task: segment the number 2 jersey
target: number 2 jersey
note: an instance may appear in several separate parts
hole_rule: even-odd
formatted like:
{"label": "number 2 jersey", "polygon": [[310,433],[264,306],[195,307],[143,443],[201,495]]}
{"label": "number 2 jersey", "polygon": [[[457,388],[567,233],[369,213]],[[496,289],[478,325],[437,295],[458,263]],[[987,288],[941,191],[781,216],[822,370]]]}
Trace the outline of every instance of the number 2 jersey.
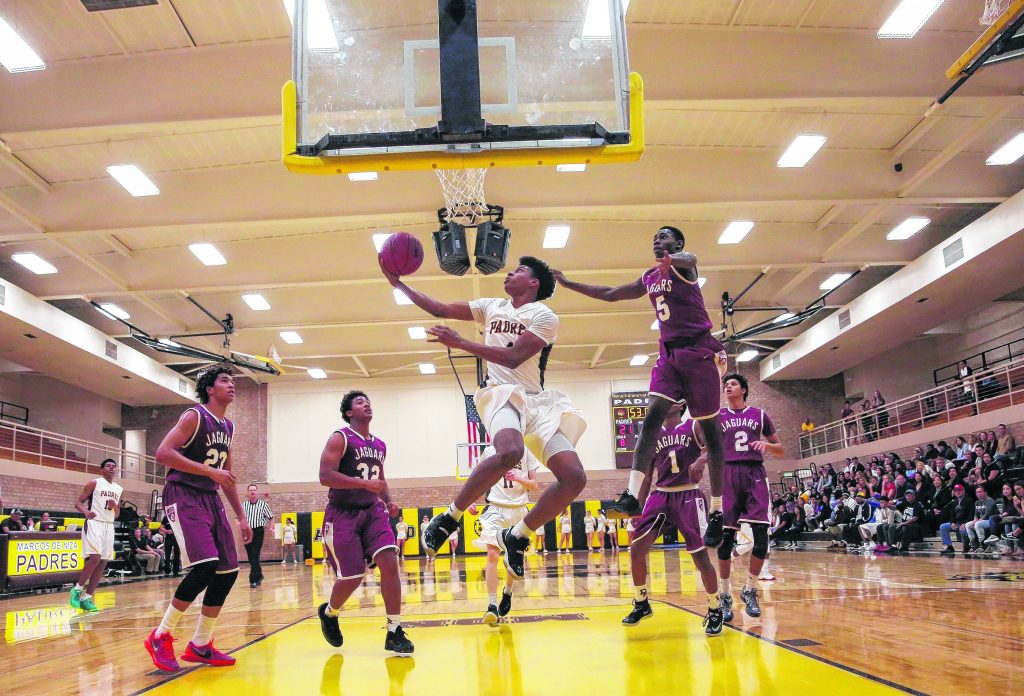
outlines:
{"label": "number 2 jersey", "polygon": [[[233,434],[234,425],[228,418],[219,419],[201,404],[187,410],[195,411],[198,416],[196,428],[191,438],[180,450],[181,454],[191,460],[214,468],[223,469],[227,460]],[[183,484],[203,491],[218,491],[219,485],[209,477],[180,471],[176,469],[170,469],[166,476],[166,482]]]}
{"label": "number 2 jersey", "polygon": [[697,460],[701,453],[701,445],[695,433],[695,421],[688,418],[673,428],[662,428],[656,443],[654,463],[656,473],[655,482],[655,490],[670,489],[691,484],[690,475],[690,468]]}
{"label": "number 2 jersey", "polygon": [[720,424],[722,429],[725,463],[763,464],[764,459],[763,454],[749,446],[752,442],[774,434],[776,431],[770,418],[763,410],[752,406],[748,406],[741,410],[722,408],[719,413]]}
{"label": "number 2 jersey", "polygon": [[[345,437],[345,449],[336,471],[344,475],[365,480],[384,479],[383,466],[386,455],[386,444],[371,434],[365,437],[350,427],[345,427],[336,431]],[[330,488],[328,495],[329,503],[340,508],[365,508],[374,505],[379,498],[378,494],[364,489],[340,489]]]}

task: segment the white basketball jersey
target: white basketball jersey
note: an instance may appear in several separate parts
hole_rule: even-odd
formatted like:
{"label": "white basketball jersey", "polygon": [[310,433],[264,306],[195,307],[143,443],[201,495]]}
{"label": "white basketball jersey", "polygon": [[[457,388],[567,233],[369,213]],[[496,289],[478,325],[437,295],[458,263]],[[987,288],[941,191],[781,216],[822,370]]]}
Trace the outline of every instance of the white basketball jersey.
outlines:
{"label": "white basketball jersey", "polygon": [[116,483],[108,483],[105,478],[100,477],[95,480],[95,486],[91,498],[90,510],[95,513],[94,521],[113,523],[115,519],[113,506],[118,505],[124,488]]}
{"label": "white basketball jersey", "polygon": [[[485,336],[484,344],[490,346],[511,347],[525,331],[531,332],[549,346],[556,341],[559,322],[557,315],[549,308],[540,302],[528,303],[518,308],[513,307],[511,300],[503,298],[482,298],[468,302],[475,321],[483,326]],[[509,368],[488,362],[488,385],[510,384],[522,386],[529,395],[541,392],[540,351],[517,368]]]}
{"label": "white basketball jersey", "polygon": [[[504,476],[489,490],[486,496],[486,501],[490,504],[506,507],[513,507],[526,505],[529,501],[528,491],[517,481],[507,481]],[[514,467],[523,476],[528,476],[528,471],[535,471],[540,468],[540,463],[527,447],[523,459]],[[493,446],[487,446],[480,457],[485,458],[496,453]]]}

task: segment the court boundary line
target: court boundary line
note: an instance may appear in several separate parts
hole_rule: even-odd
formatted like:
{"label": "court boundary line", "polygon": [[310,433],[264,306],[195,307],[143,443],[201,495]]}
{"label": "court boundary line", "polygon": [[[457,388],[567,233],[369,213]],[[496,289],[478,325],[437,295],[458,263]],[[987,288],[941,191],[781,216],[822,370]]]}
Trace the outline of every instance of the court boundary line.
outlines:
{"label": "court boundary line", "polygon": [[[842,664],[825,657],[814,654],[772,639],[744,628],[725,623],[724,626],[736,631],[763,641],[780,648],[787,650],[867,679],[915,696],[929,696],[926,693],[881,677],[864,672],[854,667]],[[700,618],[705,617],[701,613],[664,599],[653,600],[662,603]]]}

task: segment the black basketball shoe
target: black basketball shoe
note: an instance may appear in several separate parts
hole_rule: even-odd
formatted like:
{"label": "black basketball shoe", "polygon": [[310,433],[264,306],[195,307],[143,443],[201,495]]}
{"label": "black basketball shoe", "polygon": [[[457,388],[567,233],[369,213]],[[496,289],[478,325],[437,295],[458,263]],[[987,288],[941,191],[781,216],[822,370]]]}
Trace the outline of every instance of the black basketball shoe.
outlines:
{"label": "black basketball shoe", "polygon": [[703,537],[704,545],[709,548],[716,548],[721,545],[723,538],[723,515],[721,510],[715,510],[709,515],[707,521],[707,527]]}
{"label": "black basketball shoe", "polygon": [[503,561],[508,572],[518,580],[524,577],[525,552],[531,541],[527,538],[523,539],[513,535],[511,529],[504,529],[497,537],[499,547],[504,553]]}
{"label": "black basketball shoe", "polygon": [[412,655],[414,651],[414,645],[407,637],[402,627],[398,626],[395,631],[388,630],[385,642],[385,650],[392,652],[398,655],[407,656]]}
{"label": "black basketball shoe", "polygon": [[636,600],[633,601],[633,610],[621,621],[625,625],[634,625],[638,623],[643,619],[653,615],[653,611],[650,606],[649,601],[645,599],[640,601]]}
{"label": "black basketball shoe", "polygon": [[497,607],[498,611],[498,616],[503,617],[509,614],[512,606],[512,593],[508,592],[506,588],[503,592],[499,603]]}
{"label": "black basketball shoe", "polygon": [[435,556],[437,551],[451,535],[458,531],[459,523],[446,511],[433,517],[421,531],[421,541],[428,556]]}
{"label": "black basketball shoe", "polygon": [[499,619],[499,609],[493,604],[489,604],[483,617],[484,624],[492,626],[497,624]]}
{"label": "black basketball shoe", "polygon": [[755,618],[760,617],[761,613],[758,598],[758,592],[756,588],[748,589],[744,588],[741,592],[741,598],[745,604],[745,610],[748,616]]}
{"label": "black basketball shoe", "polygon": [[609,511],[608,516],[614,519],[626,518],[636,516],[641,513],[641,509],[636,497],[631,494],[628,490],[622,492],[617,500],[607,506]]}
{"label": "black basketball shoe", "polygon": [[724,622],[724,616],[722,608],[709,608],[708,612],[703,622],[706,635],[718,635],[722,633]]}
{"label": "black basketball shoe", "polygon": [[733,605],[733,598],[731,594],[723,593],[719,595],[720,605],[722,612],[724,622],[730,622],[734,620]]}
{"label": "black basketball shoe", "polygon": [[328,603],[321,604],[318,610],[318,615],[320,620],[322,632],[325,639],[332,647],[341,647],[343,644],[343,636],[340,630],[339,621],[337,616],[332,617],[327,614]]}

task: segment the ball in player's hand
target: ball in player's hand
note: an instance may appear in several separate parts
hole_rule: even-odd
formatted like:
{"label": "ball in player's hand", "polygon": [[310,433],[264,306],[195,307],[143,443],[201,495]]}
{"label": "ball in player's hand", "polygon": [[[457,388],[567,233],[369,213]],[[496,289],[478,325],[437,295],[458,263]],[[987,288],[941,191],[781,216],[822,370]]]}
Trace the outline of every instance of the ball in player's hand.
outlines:
{"label": "ball in player's hand", "polygon": [[424,250],[420,241],[410,233],[404,232],[399,232],[393,234],[386,239],[379,254],[381,266],[390,274],[400,276],[412,274],[418,270],[424,260]]}

